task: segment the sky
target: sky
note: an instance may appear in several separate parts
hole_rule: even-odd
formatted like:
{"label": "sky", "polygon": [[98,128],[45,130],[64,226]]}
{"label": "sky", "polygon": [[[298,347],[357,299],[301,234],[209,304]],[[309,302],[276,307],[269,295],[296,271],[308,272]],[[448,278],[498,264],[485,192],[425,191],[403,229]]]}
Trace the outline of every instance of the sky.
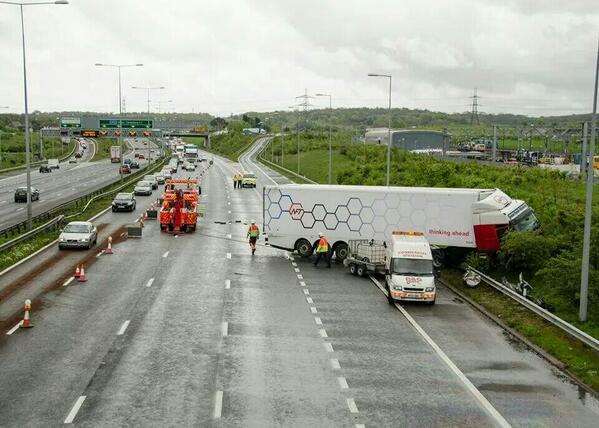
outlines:
{"label": "sky", "polygon": [[[286,110],[296,104],[298,94],[332,93],[333,107],[386,107],[388,103],[388,79],[368,77],[368,73],[392,74],[392,106],[448,112],[469,111],[474,87],[478,89],[480,111],[490,113],[517,113],[536,116],[591,112],[599,21],[597,0],[193,0],[70,0],[70,5],[45,5],[24,7],[29,110],[118,112],[118,69],[95,67],[94,63],[145,65],[121,70],[125,111],[146,111],[147,91],[131,87],[165,87],[151,92],[150,111],[203,112],[225,116],[250,111]],[[0,4],[0,108],[0,112],[23,112],[23,75],[19,7]],[[328,108],[328,97],[309,99],[314,108]]]}

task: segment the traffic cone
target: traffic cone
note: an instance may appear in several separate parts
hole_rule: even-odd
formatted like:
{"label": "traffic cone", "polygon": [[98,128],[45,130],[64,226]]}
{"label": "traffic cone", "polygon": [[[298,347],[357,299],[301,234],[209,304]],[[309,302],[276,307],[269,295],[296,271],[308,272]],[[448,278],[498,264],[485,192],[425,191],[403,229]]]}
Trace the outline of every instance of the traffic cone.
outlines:
{"label": "traffic cone", "polygon": [[84,268],[83,264],[81,267],[80,276],[77,278],[78,282],[87,282],[87,280],[84,269]]}
{"label": "traffic cone", "polygon": [[148,219],[148,214],[147,209],[144,213],[143,218],[144,221]]}
{"label": "traffic cone", "polygon": [[77,265],[74,276],[74,278],[79,278],[81,274],[80,265]]}
{"label": "traffic cone", "polygon": [[33,327],[33,325],[30,320],[31,301],[28,298],[25,302],[24,311],[24,317],[21,324],[20,328],[29,328]]}
{"label": "traffic cone", "polygon": [[110,235],[108,238],[108,243],[107,247],[104,251],[104,254],[113,254],[112,245],[112,238]]}

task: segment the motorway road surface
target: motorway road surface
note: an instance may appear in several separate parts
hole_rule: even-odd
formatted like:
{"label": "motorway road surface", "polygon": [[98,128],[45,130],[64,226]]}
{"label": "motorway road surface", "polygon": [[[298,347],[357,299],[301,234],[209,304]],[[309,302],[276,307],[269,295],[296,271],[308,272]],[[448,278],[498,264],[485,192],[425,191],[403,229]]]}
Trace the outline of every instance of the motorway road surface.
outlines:
{"label": "motorway road surface", "polygon": [[[148,221],[141,239],[131,239],[115,244],[115,254],[95,257],[95,252],[70,252],[62,258],[55,248],[40,257],[45,261],[57,258],[51,269],[22,281],[24,288],[43,281],[50,287],[36,302],[32,330],[17,329],[0,339],[2,374],[0,378],[0,424],[7,426],[56,426],[67,422],[82,426],[427,426],[597,426],[599,403],[540,358],[509,338],[503,331],[443,288],[434,307],[407,305],[405,315],[389,304],[372,281],[349,275],[342,267],[318,268],[286,252],[262,246],[253,257],[245,240],[248,220],[261,218],[261,186],[288,180],[251,160],[260,143],[237,164],[214,156],[215,164],[204,172],[202,186],[206,214],[196,233],[177,237],[159,232],[156,222]],[[108,213],[95,220],[106,232],[135,219],[152,198],[138,197],[137,213]],[[258,174],[258,189],[233,190],[231,175],[240,168]],[[78,259],[91,255],[87,283],[67,282]],[[24,276],[40,262],[26,262],[19,268]],[[194,174],[202,175],[205,162]],[[0,290],[7,284],[0,276]]]}
{"label": "motorway road surface", "polygon": [[[118,171],[120,164],[110,162],[110,158],[98,161],[90,162],[96,150],[94,140],[85,139],[87,148],[83,152],[83,157],[74,164],[69,164],[68,160],[61,163],[59,168],[50,173],[39,173],[39,166],[31,170],[31,179],[32,187],[40,189],[40,201],[32,201],[32,211],[34,216],[63,203],[105,186],[119,179]],[[14,203],[14,192],[17,187],[26,186],[26,173],[0,178],[0,230],[26,220],[26,203]],[[132,139],[128,142],[133,148],[144,149],[149,146],[143,144],[144,139]],[[147,161],[141,160],[139,166],[144,167]],[[145,158],[147,154],[144,150]]]}

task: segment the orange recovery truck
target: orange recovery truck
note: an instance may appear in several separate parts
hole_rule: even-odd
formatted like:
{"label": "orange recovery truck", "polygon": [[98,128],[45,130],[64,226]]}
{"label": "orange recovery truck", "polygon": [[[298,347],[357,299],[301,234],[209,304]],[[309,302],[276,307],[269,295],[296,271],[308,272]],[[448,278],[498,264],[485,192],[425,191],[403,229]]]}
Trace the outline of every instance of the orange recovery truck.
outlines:
{"label": "orange recovery truck", "polygon": [[161,231],[177,233],[180,232],[192,232],[196,230],[198,214],[199,195],[198,186],[198,180],[194,179],[168,179],[165,184],[165,190],[162,199],[162,204],[159,213],[159,219]]}

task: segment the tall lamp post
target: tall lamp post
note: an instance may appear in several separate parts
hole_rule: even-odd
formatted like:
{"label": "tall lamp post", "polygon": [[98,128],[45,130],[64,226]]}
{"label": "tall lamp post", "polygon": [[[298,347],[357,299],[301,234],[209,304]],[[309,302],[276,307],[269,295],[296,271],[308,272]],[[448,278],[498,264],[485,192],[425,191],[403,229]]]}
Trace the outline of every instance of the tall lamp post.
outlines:
{"label": "tall lamp post", "polygon": [[25,152],[26,174],[27,198],[27,229],[30,230],[32,226],[31,188],[31,176],[30,153],[29,117],[28,109],[27,86],[26,60],[25,39],[24,19],[23,12],[23,6],[44,5],[54,4],[59,5],[64,5],[68,4],[68,0],[56,0],[58,1],[38,2],[27,3],[11,1],[0,1],[1,4],[5,4],[19,6],[20,12],[22,36],[23,83],[24,91],[24,117],[25,139]]}
{"label": "tall lamp post", "polygon": [[[100,67],[109,67],[118,69],[118,87],[119,109],[118,132],[119,132],[118,139],[118,144],[120,148],[121,154],[121,166],[124,161],[123,153],[122,140],[122,88],[121,69],[131,67],[140,67],[144,65],[140,63],[136,64],[111,64],[95,63],[95,66]],[[119,171],[122,181],[123,175],[119,167]]]}
{"label": "tall lamp post", "polygon": [[[0,169],[3,169],[1,168],[2,160],[2,151],[1,140],[3,131],[1,129],[0,132]],[[0,109],[9,109],[9,107],[7,106],[0,106]]]}
{"label": "tall lamp post", "polygon": [[161,113],[162,105],[165,104],[171,103],[174,101],[172,100],[158,100],[157,103],[158,113]]}
{"label": "tall lamp post", "polygon": [[330,115],[329,120],[329,154],[328,177],[328,184],[332,184],[332,94],[317,93],[316,96],[319,97],[329,97],[329,111]]}
{"label": "tall lamp post", "polygon": [[368,76],[371,77],[381,77],[389,79],[389,104],[388,133],[387,161],[387,165],[386,184],[388,187],[390,184],[390,170],[391,148],[392,140],[391,123],[392,119],[391,106],[392,82],[392,76],[390,75],[369,73]]}
{"label": "tall lamp post", "polygon": [[150,94],[152,90],[161,90],[166,88],[164,86],[146,87],[132,86],[131,89],[143,90],[147,91],[147,110],[148,116],[150,113],[150,104],[151,100],[150,98]]}

